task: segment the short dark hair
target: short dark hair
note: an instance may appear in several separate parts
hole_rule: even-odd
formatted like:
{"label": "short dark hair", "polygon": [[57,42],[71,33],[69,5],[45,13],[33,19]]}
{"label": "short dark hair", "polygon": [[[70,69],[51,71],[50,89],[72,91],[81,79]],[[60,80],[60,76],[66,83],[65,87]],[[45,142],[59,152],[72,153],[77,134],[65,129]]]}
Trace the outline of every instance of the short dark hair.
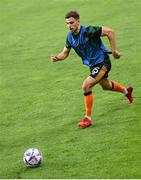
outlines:
{"label": "short dark hair", "polygon": [[68,12],[65,16],[65,19],[71,18],[72,17],[77,20],[80,19],[80,16],[78,12],[76,11],[72,11]]}

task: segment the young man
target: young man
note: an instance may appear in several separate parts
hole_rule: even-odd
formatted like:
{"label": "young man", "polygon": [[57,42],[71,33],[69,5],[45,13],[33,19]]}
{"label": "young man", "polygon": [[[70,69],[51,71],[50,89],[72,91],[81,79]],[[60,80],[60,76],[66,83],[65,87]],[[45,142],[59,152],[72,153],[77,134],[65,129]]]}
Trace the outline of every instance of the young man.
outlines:
{"label": "young man", "polygon": [[[81,26],[80,23],[80,18],[79,14],[75,11],[71,11],[66,14],[65,18],[68,29],[69,30],[66,42],[66,45],[61,53],[60,54],[51,56],[51,60],[54,62],[66,59],[68,56],[70,52],[71,48],[73,48],[77,54],[81,57],[83,64],[88,65],[90,70],[90,74],[84,81],[82,87],[84,94],[84,100],[86,111],[86,113],[84,119],[79,123],[79,127],[85,128],[92,125],[91,117],[92,115],[92,109],[94,101],[94,96],[91,90],[91,88],[95,86],[98,82],[100,84],[103,89],[103,90],[107,90],[119,92],[124,94],[127,98],[129,103],[132,103],[133,101],[132,93],[133,89],[131,86],[127,87],[128,88],[124,87],[117,82],[112,81],[108,79],[108,74],[111,68],[111,63],[108,54],[112,54],[114,58],[118,59],[121,57],[121,53],[116,49],[116,44],[115,35],[114,31],[110,28],[106,27],[92,26]],[[107,36],[108,39],[111,47],[111,50],[107,50],[102,42],[101,38],[99,38],[104,36]]]}

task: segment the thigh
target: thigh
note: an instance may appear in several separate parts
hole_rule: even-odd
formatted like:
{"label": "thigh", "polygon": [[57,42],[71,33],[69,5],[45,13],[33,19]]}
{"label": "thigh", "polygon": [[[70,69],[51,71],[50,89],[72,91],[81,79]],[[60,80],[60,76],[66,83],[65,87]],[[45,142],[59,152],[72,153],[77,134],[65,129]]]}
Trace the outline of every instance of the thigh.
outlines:
{"label": "thigh", "polygon": [[84,80],[83,85],[83,86],[91,88],[92,87],[96,84],[97,84],[96,78],[95,80],[93,77],[89,76]]}
{"label": "thigh", "polygon": [[92,87],[96,85],[94,84],[97,84],[97,81],[93,78],[90,76],[88,76],[84,81],[82,87],[83,91],[86,92],[90,92]]}
{"label": "thigh", "polygon": [[112,83],[109,79],[105,78],[106,79],[101,79],[99,82],[99,83],[102,87],[104,90],[108,90],[112,89]]}

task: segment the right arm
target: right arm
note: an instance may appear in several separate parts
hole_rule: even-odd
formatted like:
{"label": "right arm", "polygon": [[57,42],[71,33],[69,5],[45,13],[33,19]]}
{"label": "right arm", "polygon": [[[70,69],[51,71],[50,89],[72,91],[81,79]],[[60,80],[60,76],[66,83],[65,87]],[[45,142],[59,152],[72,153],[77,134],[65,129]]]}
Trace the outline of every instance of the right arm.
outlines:
{"label": "right arm", "polygon": [[54,62],[63,60],[67,58],[70,52],[71,48],[68,48],[64,47],[63,51],[57,55],[53,55],[51,56],[51,60]]}
{"label": "right arm", "polygon": [[106,27],[102,27],[102,31],[101,36],[107,36],[109,40],[109,42],[111,46],[112,53],[114,58],[119,59],[120,58],[122,54],[116,49],[116,43],[115,32],[110,28]]}

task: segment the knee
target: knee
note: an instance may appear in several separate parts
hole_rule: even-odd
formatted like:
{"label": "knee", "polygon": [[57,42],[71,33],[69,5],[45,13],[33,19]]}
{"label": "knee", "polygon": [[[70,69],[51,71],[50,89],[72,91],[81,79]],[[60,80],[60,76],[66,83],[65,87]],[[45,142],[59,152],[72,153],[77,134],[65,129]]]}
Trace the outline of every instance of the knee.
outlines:
{"label": "knee", "polygon": [[82,88],[83,92],[89,92],[90,91],[90,87],[87,83],[83,83]]}
{"label": "knee", "polygon": [[110,82],[109,84],[103,85],[101,86],[103,90],[111,90],[112,88],[112,84]]}
{"label": "knee", "polygon": [[107,87],[103,86],[102,87],[103,90],[108,90]]}

